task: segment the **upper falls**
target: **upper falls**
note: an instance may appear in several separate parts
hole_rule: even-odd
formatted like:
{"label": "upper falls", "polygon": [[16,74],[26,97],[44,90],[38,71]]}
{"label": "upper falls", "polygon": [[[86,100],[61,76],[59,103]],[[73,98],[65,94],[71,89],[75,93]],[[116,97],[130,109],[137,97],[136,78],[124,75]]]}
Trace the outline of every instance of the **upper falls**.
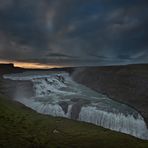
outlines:
{"label": "upper falls", "polygon": [[16,93],[15,99],[18,101],[42,114],[49,114],[49,115],[65,117],[77,120],[88,122],[113,130],[132,135],[139,138],[144,139],[148,139],[148,130],[144,121],[143,117],[135,110],[127,105],[116,102],[106,96],[96,92],[82,85],[77,83],[72,80],[68,73],[62,72],[27,72],[23,73],[4,75],[3,78],[20,81],[30,80],[33,84],[33,90],[35,95],[29,98],[24,97],[19,93],[20,87]]}

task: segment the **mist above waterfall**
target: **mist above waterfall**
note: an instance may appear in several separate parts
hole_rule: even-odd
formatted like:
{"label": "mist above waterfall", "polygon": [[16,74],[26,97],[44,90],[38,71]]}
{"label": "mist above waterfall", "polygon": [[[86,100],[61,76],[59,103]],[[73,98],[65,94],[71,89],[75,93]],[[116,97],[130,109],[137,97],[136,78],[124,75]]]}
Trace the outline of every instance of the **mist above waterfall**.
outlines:
{"label": "mist above waterfall", "polygon": [[16,94],[15,100],[16,100],[33,109],[40,113],[45,114],[64,117],[77,120],[88,122],[107,128],[124,133],[126,133],[142,139],[148,139],[148,131],[146,125],[142,116],[135,110],[128,106],[124,104],[119,103],[112,100],[106,96],[96,92],[84,86],[73,81],[69,74],[65,72],[46,72],[27,72],[16,74],[3,75],[5,79],[24,81],[31,81],[33,86],[34,96],[27,98],[19,94],[20,89],[17,89]]}

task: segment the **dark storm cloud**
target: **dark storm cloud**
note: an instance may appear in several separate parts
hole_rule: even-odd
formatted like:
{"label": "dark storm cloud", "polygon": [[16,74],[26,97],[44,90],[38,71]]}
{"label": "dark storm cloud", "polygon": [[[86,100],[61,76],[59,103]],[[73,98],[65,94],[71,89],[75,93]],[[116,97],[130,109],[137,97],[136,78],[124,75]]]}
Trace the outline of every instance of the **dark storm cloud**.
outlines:
{"label": "dark storm cloud", "polygon": [[46,44],[48,40],[48,38],[46,34],[46,29],[43,25],[45,24],[44,20],[46,13],[46,5],[39,0],[30,0],[32,1],[26,0],[0,0],[6,2],[2,5],[4,5],[0,11],[0,29],[8,33],[15,39],[19,42],[25,44],[29,44],[36,47],[45,47]]}
{"label": "dark storm cloud", "polygon": [[0,0],[0,59],[11,59],[44,63],[58,63],[62,64],[66,62],[70,64],[79,63],[85,65],[114,64],[144,62],[148,62],[148,20],[147,16],[148,12],[148,0],[73,0]]}

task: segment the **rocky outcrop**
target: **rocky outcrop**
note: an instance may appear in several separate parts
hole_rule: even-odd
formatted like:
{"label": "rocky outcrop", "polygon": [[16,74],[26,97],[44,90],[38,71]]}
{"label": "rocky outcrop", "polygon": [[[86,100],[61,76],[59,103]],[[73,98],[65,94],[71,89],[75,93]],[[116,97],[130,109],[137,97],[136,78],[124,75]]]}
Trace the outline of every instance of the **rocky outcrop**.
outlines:
{"label": "rocky outcrop", "polygon": [[0,94],[4,94],[3,95],[13,99],[13,98],[22,97],[28,97],[26,98],[33,96],[34,96],[33,85],[31,81],[17,81],[7,80],[0,78]]}
{"label": "rocky outcrop", "polygon": [[3,74],[8,74],[14,72],[16,73],[25,71],[25,69],[17,67],[14,67],[14,65],[10,63],[11,64],[0,64],[0,76]]}
{"label": "rocky outcrop", "polygon": [[98,67],[77,68],[75,70],[72,74],[73,79],[78,82],[98,92],[100,92],[119,102],[125,103],[139,111],[143,116],[148,126],[148,64],[144,64],[142,65],[136,65],[118,66]]}

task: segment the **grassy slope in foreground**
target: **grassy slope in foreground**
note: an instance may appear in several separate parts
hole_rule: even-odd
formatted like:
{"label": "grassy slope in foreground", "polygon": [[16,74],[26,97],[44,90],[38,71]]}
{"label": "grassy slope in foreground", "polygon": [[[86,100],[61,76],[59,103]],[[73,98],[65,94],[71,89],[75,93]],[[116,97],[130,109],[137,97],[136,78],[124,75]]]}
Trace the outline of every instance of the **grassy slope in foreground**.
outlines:
{"label": "grassy slope in foreground", "polygon": [[18,103],[11,101],[7,99],[0,95],[0,148],[11,148],[26,148],[30,147],[39,148],[43,147],[46,148],[50,148],[54,147],[59,148],[67,148],[65,147],[72,148],[72,147],[79,148],[77,147],[83,148],[87,147],[100,148],[132,148],[130,147],[137,148],[148,148],[148,141],[143,141],[127,135],[115,132],[99,127],[89,124],[70,120],[61,118],[53,118],[55,117],[41,115],[29,109]]}

